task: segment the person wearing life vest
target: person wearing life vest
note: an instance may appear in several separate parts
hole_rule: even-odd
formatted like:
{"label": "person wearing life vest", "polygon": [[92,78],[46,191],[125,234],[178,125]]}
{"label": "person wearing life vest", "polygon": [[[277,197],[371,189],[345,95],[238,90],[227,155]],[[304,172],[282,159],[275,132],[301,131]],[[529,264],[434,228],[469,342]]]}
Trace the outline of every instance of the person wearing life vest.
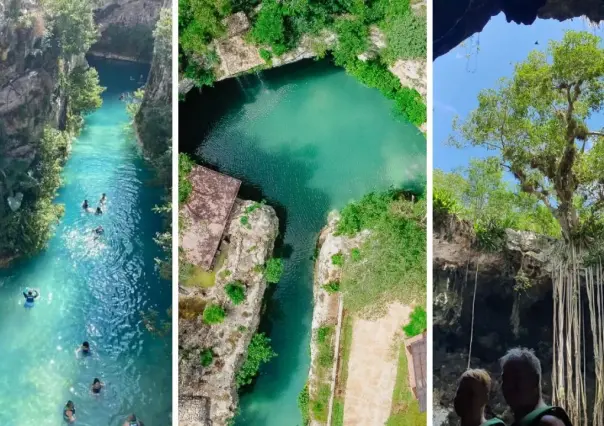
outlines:
{"label": "person wearing life vest", "polygon": [[488,402],[491,385],[491,377],[487,371],[480,369],[469,369],[463,373],[460,379],[454,401],[454,410],[461,419],[461,426],[505,426],[504,422],[497,418],[486,420],[485,415],[485,408]]}
{"label": "person wearing life vest", "polygon": [[564,409],[547,405],[542,399],[541,380],[542,372],[539,360],[531,349],[523,348],[515,348],[510,350],[501,358],[502,380],[502,389],[505,400],[513,412],[514,416],[514,422],[512,426],[573,426]]}

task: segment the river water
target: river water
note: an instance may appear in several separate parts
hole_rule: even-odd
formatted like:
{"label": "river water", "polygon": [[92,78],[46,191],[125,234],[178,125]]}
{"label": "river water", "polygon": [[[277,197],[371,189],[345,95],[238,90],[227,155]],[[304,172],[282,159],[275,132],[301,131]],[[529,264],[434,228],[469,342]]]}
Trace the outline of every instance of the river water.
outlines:
{"label": "river water", "polygon": [[238,425],[288,426],[301,425],[301,419],[296,398],[306,382],[310,362],[309,347],[312,312],[312,261],[316,240],[330,210],[337,209],[371,191],[396,186],[418,189],[425,186],[426,140],[419,130],[393,116],[391,104],[378,91],[364,87],[344,72],[326,61],[309,61],[219,83],[215,87],[200,94],[191,94],[180,107],[180,150],[195,154],[199,160],[244,181],[239,196],[259,200],[264,199],[278,211],[281,233],[276,253],[286,258],[284,276],[272,293],[267,294],[268,304],[261,325],[261,331],[267,332],[278,356],[262,368],[260,378],[242,394]]}
{"label": "river water", "polygon": [[[148,71],[146,66],[122,62],[90,60],[99,72],[102,85],[107,87],[102,108],[86,117],[86,126],[76,142],[63,173],[63,185],[55,202],[65,204],[65,213],[47,250],[0,273],[0,424],[4,426],[63,426],[62,411],[67,400],[74,400],[78,426],[121,425],[128,414],[136,412],[148,426],[165,426],[171,423],[171,333],[148,332],[143,317],[158,330],[169,317],[167,311],[171,305],[171,285],[158,276],[153,259],[161,254],[151,238],[163,227],[162,219],[150,210],[160,202],[163,190],[153,184],[153,175],[138,153],[136,144],[125,130],[129,121],[124,102],[119,100],[120,93],[135,90]],[[85,197],[95,207],[103,191],[108,198],[105,214],[98,216],[85,213],[80,206]],[[24,309],[22,292],[25,286],[39,288],[41,295],[32,309]],[[75,351],[84,340],[91,342],[92,354],[86,357],[76,356]],[[90,386],[95,377],[106,383],[101,395],[91,395]],[[100,224],[105,230],[105,234],[95,240],[92,229]]]}

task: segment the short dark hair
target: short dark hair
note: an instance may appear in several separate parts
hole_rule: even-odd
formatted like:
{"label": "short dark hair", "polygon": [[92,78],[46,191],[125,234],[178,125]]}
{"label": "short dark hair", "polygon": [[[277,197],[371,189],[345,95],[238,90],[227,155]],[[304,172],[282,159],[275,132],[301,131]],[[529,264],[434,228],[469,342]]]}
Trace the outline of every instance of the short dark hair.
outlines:
{"label": "short dark hair", "polygon": [[81,344],[83,345],[81,346],[88,347],[90,346],[88,341],[85,341]]}

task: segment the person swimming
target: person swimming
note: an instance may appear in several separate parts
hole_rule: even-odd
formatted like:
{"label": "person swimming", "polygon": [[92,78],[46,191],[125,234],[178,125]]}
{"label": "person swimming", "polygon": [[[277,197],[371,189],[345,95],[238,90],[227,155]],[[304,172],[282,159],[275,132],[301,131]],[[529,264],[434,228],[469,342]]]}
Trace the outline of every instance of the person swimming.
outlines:
{"label": "person swimming", "polygon": [[104,233],[104,229],[103,227],[99,225],[98,227],[93,230],[95,234],[100,235],[102,235]]}
{"label": "person swimming", "polygon": [[104,383],[102,382],[97,378],[96,378],[93,380],[93,384],[91,386],[91,392],[94,394],[100,394],[101,390],[104,386]]}
{"label": "person swimming", "polygon": [[96,208],[95,215],[102,215],[103,213],[103,212],[100,206]]}
{"label": "person swimming", "polygon": [[66,404],[63,411],[63,417],[66,422],[71,423],[75,422],[76,419],[75,414],[76,412],[74,403],[70,400],[66,403]]}
{"label": "person swimming", "polygon": [[105,204],[107,200],[106,195],[105,193],[102,193],[102,195],[99,201],[99,202],[101,205]]}
{"label": "person swimming", "polygon": [[32,307],[34,306],[34,302],[37,297],[39,297],[39,293],[37,290],[33,289],[26,288],[24,292],[23,291],[23,295],[25,298],[25,302],[24,306],[27,307]]}
{"label": "person swimming", "polygon": [[88,341],[84,341],[80,347],[76,350],[76,355],[81,352],[82,354],[86,356],[91,354],[90,345]]}
{"label": "person swimming", "polygon": [[82,205],[82,207],[84,210],[88,210],[89,206],[88,201],[89,200],[85,199]]}
{"label": "person swimming", "polygon": [[136,415],[135,414],[131,414],[126,420],[123,424],[123,426],[144,426],[144,423],[138,419]]}

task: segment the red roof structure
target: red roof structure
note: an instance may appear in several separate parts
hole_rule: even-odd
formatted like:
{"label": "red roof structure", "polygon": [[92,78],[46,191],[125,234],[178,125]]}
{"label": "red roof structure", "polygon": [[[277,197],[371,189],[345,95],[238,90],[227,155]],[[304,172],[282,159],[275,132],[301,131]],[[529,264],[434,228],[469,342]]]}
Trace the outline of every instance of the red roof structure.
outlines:
{"label": "red roof structure", "polygon": [[212,265],[240,187],[241,181],[202,166],[195,166],[190,173],[189,177],[193,190],[186,204],[180,206],[181,221],[184,221],[184,231],[181,236],[180,243],[187,261],[206,270],[210,270]]}

